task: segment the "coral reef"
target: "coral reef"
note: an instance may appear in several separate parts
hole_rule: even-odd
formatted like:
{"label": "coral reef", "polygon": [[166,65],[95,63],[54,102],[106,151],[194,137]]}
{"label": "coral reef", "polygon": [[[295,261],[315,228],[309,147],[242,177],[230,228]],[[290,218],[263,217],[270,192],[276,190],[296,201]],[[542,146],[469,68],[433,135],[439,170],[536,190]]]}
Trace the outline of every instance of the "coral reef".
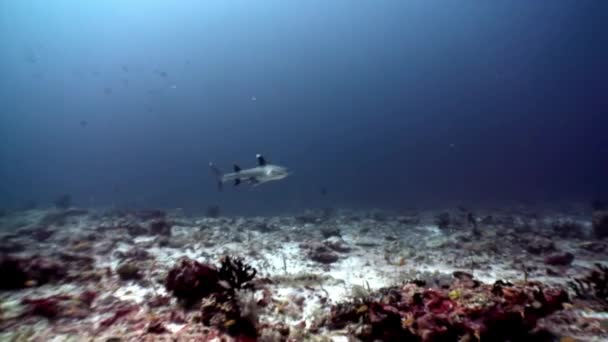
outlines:
{"label": "coral reef", "polygon": [[[0,222],[6,228],[0,232],[0,341],[52,341],[67,338],[86,341],[306,341],[346,340],[461,341],[539,341],[556,340],[599,341],[608,338],[605,316],[608,266],[602,264],[591,271],[588,266],[604,260],[608,241],[587,235],[592,224],[583,206],[534,209],[526,205],[506,208],[476,208],[474,216],[469,209],[448,207],[449,229],[439,229],[432,223],[439,210],[383,210],[338,209],[329,216],[317,209],[306,211],[303,216],[245,217],[212,218],[172,209],[170,216],[159,210],[38,209],[25,212],[12,210]],[[568,280],[573,300],[560,311],[565,295]],[[584,234],[569,234],[569,223],[582,226]]]}
{"label": "coral reef", "polygon": [[191,305],[195,302],[220,290],[219,281],[219,272],[214,266],[203,264],[191,259],[183,258],[169,271],[165,281],[165,287],[167,291],[171,293],[187,306]]}
{"label": "coral reef", "polygon": [[569,300],[566,291],[550,288],[544,288],[539,284],[532,283],[517,286],[499,281],[493,285],[457,280],[447,289],[417,287],[414,283],[401,287],[385,288],[367,298],[334,305],[323,324],[330,329],[346,329],[354,336],[364,341],[513,341],[532,340],[533,336],[538,336],[534,330],[539,319],[562,309],[562,305]]}
{"label": "coral reef", "polygon": [[589,299],[601,301],[604,307],[608,308],[608,267],[604,265],[597,263],[594,270],[593,270],[587,275],[583,277],[573,279],[573,281],[568,282],[569,287],[573,290],[578,298],[585,299]]}
{"label": "coral reef", "polygon": [[234,292],[238,290],[254,288],[253,287],[252,281],[257,273],[257,270],[249,265],[245,264],[241,258],[236,257],[224,256],[220,261],[221,264],[218,276],[221,282],[221,285],[229,291]]}
{"label": "coral reef", "polygon": [[224,331],[232,336],[238,337],[240,341],[255,341],[258,334],[256,325],[257,323],[252,316],[242,314],[242,309],[236,297],[220,293],[216,293],[204,299],[201,306],[201,322],[205,325],[215,327],[221,331]]}

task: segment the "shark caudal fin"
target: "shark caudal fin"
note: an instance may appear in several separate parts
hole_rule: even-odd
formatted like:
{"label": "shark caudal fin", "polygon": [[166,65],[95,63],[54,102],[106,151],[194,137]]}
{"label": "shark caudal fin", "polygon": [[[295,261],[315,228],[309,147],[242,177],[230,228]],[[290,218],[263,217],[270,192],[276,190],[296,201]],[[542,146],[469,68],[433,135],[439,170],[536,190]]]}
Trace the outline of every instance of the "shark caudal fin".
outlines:
{"label": "shark caudal fin", "polygon": [[214,176],[216,177],[218,189],[220,191],[224,190],[223,189],[222,173],[220,169],[215,166],[211,161],[209,164],[209,166]]}

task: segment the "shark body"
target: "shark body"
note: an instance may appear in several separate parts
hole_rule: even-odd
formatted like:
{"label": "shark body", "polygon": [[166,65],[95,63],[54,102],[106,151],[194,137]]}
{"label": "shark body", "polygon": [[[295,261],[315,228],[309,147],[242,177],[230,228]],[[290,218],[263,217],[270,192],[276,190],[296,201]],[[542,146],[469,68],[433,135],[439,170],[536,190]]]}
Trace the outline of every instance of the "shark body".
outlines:
{"label": "shark body", "polygon": [[243,182],[246,182],[254,186],[256,186],[271,181],[281,180],[289,175],[289,170],[283,166],[268,164],[265,159],[261,154],[257,154],[256,157],[258,164],[256,167],[246,169],[242,169],[236,164],[233,165],[234,172],[228,173],[223,173],[212,163],[209,164],[212,171],[217,179],[218,185],[218,189],[222,190],[224,183],[233,182],[236,187]]}

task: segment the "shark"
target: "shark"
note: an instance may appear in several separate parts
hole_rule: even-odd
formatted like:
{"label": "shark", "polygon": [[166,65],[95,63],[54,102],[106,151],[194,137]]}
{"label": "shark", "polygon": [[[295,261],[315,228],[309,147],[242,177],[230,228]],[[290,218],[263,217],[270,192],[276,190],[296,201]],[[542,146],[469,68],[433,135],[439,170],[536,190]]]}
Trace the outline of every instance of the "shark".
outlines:
{"label": "shark", "polygon": [[272,181],[277,181],[285,178],[291,173],[287,168],[282,166],[269,164],[261,154],[256,154],[257,166],[243,170],[239,165],[235,164],[233,166],[233,172],[227,173],[222,173],[222,171],[211,162],[209,164],[211,170],[217,180],[219,190],[223,190],[223,184],[229,182],[233,182],[234,186],[237,186],[243,182],[256,186]]}

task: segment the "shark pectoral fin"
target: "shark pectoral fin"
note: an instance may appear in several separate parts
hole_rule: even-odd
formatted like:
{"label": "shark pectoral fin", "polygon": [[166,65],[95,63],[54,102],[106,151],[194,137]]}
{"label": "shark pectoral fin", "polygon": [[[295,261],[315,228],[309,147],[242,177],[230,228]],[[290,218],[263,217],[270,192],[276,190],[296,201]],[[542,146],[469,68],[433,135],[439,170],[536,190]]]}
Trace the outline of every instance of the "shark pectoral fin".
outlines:
{"label": "shark pectoral fin", "polygon": [[234,186],[238,186],[241,182],[242,181],[238,178],[234,180]]}

